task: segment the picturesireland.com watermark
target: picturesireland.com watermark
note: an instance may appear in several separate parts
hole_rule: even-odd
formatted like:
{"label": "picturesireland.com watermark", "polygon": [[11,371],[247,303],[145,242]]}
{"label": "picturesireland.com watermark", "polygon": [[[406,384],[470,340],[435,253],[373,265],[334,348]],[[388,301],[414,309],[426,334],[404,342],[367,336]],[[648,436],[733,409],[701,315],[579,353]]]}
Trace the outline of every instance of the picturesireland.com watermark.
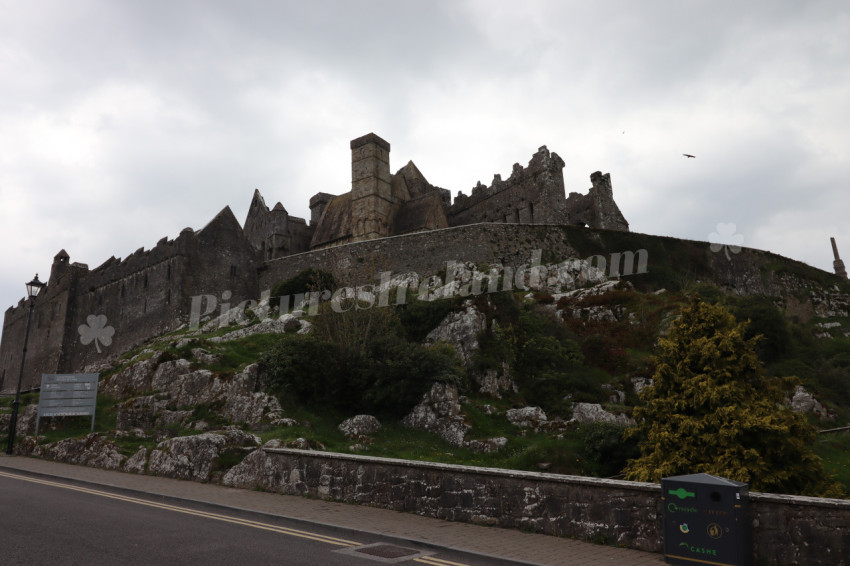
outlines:
{"label": "picturesireland.com watermark", "polygon": [[533,250],[530,262],[516,267],[497,265],[489,266],[482,270],[469,262],[447,261],[445,279],[437,275],[422,277],[413,271],[395,275],[391,270],[378,273],[378,283],[342,287],[335,289],[321,289],[272,298],[270,289],[263,291],[259,300],[246,300],[231,306],[232,292],[226,289],[220,296],[204,294],[191,297],[189,327],[194,330],[214,320],[222,328],[243,319],[249,310],[262,321],[279,319],[287,315],[299,317],[317,315],[321,302],[330,302],[331,309],[338,313],[407,304],[409,295],[428,301],[442,298],[474,296],[505,291],[543,291],[555,294],[629,275],[648,273],[648,252],[644,248],[636,251],[615,252],[608,256],[596,255],[583,259],[569,259],[558,263],[541,264],[542,250]]}

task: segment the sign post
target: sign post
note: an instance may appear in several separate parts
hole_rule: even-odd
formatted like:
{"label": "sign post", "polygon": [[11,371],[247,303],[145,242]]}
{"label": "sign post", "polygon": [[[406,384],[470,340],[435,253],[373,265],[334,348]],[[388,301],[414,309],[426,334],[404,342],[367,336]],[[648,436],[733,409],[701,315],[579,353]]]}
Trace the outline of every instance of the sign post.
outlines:
{"label": "sign post", "polygon": [[43,374],[36,425],[36,435],[38,434],[39,422],[42,417],[70,416],[84,416],[91,415],[92,419],[91,428],[93,432],[94,425],[99,374]]}

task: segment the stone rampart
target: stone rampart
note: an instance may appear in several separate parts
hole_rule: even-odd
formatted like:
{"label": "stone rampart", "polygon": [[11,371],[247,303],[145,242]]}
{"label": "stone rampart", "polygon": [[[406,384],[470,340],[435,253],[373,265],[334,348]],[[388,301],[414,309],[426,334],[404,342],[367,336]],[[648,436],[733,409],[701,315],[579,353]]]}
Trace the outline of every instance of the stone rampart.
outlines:
{"label": "stone rampart", "polygon": [[565,211],[565,193],[562,169],[565,162],[555,153],[551,153],[543,145],[532,158],[526,168],[514,163],[512,172],[508,179],[502,180],[500,175],[496,174],[490,186],[481,185],[480,181],[469,196],[460,193],[455,199],[447,214],[450,225],[454,226],[485,222],[525,223],[532,224],[566,224],[568,220]]}
{"label": "stone rampart", "polygon": [[[374,506],[450,520],[529,530],[552,535],[573,537],[657,552],[663,551],[662,511],[659,485],[655,484],[474,467],[288,449],[267,448],[255,451],[225,476],[224,483],[235,487],[264,490]],[[850,552],[850,501],[750,493],[754,564],[833,566],[846,563]]]}
{"label": "stone rampart", "polygon": [[568,231],[560,227],[508,224],[475,224],[340,245],[266,262],[260,273],[260,289],[271,289],[279,282],[310,268],[331,271],[338,280],[356,284],[377,283],[380,272],[391,271],[395,274],[414,272],[421,276],[432,275],[444,269],[452,261],[491,265],[500,264],[514,267],[530,263],[534,250],[544,250],[542,261],[549,263],[579,256],[570,244]]}

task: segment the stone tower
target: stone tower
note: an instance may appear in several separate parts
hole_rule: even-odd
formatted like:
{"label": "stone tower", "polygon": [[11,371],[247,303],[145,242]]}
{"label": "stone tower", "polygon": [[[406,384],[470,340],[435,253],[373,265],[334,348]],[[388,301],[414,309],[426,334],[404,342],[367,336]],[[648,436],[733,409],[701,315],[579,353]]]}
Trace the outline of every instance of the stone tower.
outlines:
{"label": "stone tower", "polygon": [[833,249],[834,257],[835,258],[833,263],[834,269],[836,274],[841,277],[848,278],[848,275],[843,262],[840,258],[837,248],[836,242],[834,237],[831,237],[831,244]]}
{"label": "stone tower", "polygon": [[390,144],[375,134],[371,133],[349,142],[352,153],[351,227],[352,242],[385,237],[389,236],[392,224],[393,202],[389,164]]}

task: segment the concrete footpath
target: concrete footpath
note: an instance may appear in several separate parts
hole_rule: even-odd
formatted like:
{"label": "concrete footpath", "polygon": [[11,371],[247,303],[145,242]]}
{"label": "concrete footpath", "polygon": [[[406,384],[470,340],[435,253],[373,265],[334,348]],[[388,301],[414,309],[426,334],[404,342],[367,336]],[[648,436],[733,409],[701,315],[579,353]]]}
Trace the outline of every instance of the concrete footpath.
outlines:
{"label": "concrete footpath", "polygon": [[282,517],[306,522],[380,534],[402,540],[414,541],[488,556],[501,557],[531,564],[558,566],[596,566],[600,565],[637,566],[665,564],[662,555],[577,541],[564,538],[464,523],[446,521],[383,509],[299,497],[229,488],[221,486],[77,466],[25,457],[0,455],[0,469],[38,474],[132,492],[137,495],[148,494]]}

